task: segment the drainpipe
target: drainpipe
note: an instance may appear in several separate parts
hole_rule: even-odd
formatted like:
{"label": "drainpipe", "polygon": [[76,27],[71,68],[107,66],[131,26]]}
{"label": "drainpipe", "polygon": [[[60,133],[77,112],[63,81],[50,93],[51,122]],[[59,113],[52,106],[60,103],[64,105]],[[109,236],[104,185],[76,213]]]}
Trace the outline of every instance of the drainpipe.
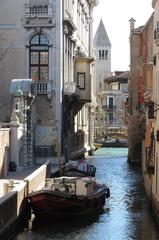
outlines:
{"label": "drainpipe", "polygon": [[64,52],[65,46],[64,31],[63,18],[64,20],[64,1],[62,1],[62,50],[63,48],[62,57],[62,68],[63,66],[62,73],[62,80],[63,84],[62,95],[62,141],[61,145],[62,143],[61,151],[64,156],[64,162],[66,162],[65,144],[65,138],[66,138],[65,134],[65,130],[64,128],[65,124],[64,124],[66,119],[65,118],[64,114],[65,114],[64,108],[65,106],[64,107],[65,102],[64,95],[65,79],[64,69],[65,69],[64,63],[65,57],[65,50]]}
{"label": "drainpipe", "polygon": [[56,0],[56,61],[55,66],[56,72],[55,76],[56,80],[56,112],[55,116],[56,116],[55,122],[57,123],[57,158],[59,167],[60,175],[62,170],[61,163],[61,152],[62,146],[61,148],[62,140],[62,130],[63,132],[62,125],[63,121],[62,119],[62,115],[63,95],[62,93],[63,89],[63,56],[63,30],[63,1],[61,0]]}
{"label": "drainpipe", "polygon": [[[129,39],[130,49],[130,68],[129,83],[128,81],[129,87],[129,104],[128,102],[130,109],[130,115],[134,114],[133,113],[133,111],[132,107],[133,109],[132,98],[132,32],[134,28],[135,21],[132,17],[129,21],[130,23],[130,35]],[[130,163],[132,160],[132,147],[128,146],[129,151],[128,152],[128,162]],[[129,129],[128,130],[129,132]]]}
{"label": "drainpipe", "polygon": [[130,47],[130,69],[129,82],[130,92],[129,90],[130,95],[130,99],[129,102],[130,106],[130,110],[131,116],[133,112],[132,109],[133,105],[132,104],[132,81],[131,83],[132,79],[132,32],[134,29],[135,24],[135,20],[132,18],[129,20],[130,24],[130,35],[129,39]]}

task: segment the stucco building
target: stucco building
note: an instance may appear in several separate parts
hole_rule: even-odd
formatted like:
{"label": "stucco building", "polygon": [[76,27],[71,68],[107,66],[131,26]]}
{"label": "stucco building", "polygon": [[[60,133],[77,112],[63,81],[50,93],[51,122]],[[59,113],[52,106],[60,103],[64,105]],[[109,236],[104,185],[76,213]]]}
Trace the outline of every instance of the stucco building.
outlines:
{"label": "stucco building", "polygon": [[[159,139],[159,113],[158,109],[159,99],[159,90],[158,86],[159,66],[158,55],[159,37],[158,33],[159,31],[158,27],[159,19],[159,0],[153,0],[152,5],[154,9],[154,13],[150,17],[144,26],[137,29],[131,28],[130,44],[131,48],[131,79],[130,77],[131,85],[130,93],[131,101],[131,112],[136,118],[135,112],[140,112],[140,114],[145,115],[145,129],[144,136],[141,130],[142,126],[140,124],[140,131],[136,132],[140,136],[143,138],[139,140],[142,141],[142,165],[144,180],[144,184],[148,201],[153,212],[159,220],[159,193],[158,188],[159,180],[159,167],[158,160],[159,149],[158,145]],[[132,94],[138,89],[137,99],[135,101],[135,96]],[[136,76],[133,74],[135,70],[136,65],[136,72],[139,74]],[[133,162],[134,159],[132,155],[131,161]],[[133,106],[133,102],[135,104],[136,101],[136,105]],[[140,84],[136,87],[137,83]]]}
{"label": "stucco building", "polygon": [[128,85],[129,71],[115,71],[114,75],[110,77],[105,79],[105,100],[103,106],[103,108],[105,111],[107,121],[106,128],[105,136],[108,138],[111,137],[115,139],[127,138],[127,120],[128,114],[127,110],[128,98]]}
{"label": "stucco building", "polygon": [[[51,156],[57,152],[66,160],[79,157],[93,148],[93,109],[91,103],[94,92],[93,85],[94,65],[92,51],[92,27],[93,21],[92,17],[93,9],[99,2],[95,0],[79,0],[81,1],[63,0],[8,0],[0,2],[0,37],[1,45],[0,68],[0,110],[1,112],[0,121],[10,121],[11,112],[12,106],[11,101],[16,95],[12,88],[12,96],[10,95],[11,79],[31,79],[31,85],[30,89],[33,100],[26,99],[26,105],[29,109],[24,119],[21,119],[21,123],[28,127],[25,142],[32,155],[32,159],[28,161],[27,155],[25,165],[27,165],[34,162],[34,156],[38,157],[40,156],[44,157]],[[20,156],[23,155],[23,148],[24,144],[22,144]],[[18,165],[22,165],[22,160],[20,157]],[[24,109],[16,109],[22,111],[22,113]],[[17,89],[20,88],[17,83]]]}
{"label": "stucco building", "polygon": [[151,46],[153,50],[152,53],[152,60],[151,83],[151,90],[148,101],[147,108],[148,109],[147,116],[147,122],[145,142],[144,146],[143,165],[143,169],[145,185],[146,192],[151,206],[157,218],[159,219],[159,193],[158,189],[159,183],[159,144],[158,146],[159,138],[159,113],[158,109],[159,99],[159,87],[158,83],[159,69],[159,58],[158,54],[159,38],[159,27],[158,29],[159,23],[159,0],[153,0],[152,5],[154,9],[154,13],[152,19],[152,24],[150,32],[152,38],[152,42]]}
{"label": "stucco building", "polygon": [[146,121],[146,114],[147,108],[144,102],[149,102],[149,99],[151,99],[152,91],[152,81],[153,59],[153,28],[153,13],[152,15],[144,26],[141,26],[135,29],[135,20],[130,18],[130,67],[129,90],[129,122],[128,126],[129,146],[129,151],[128,160],[131,162],[141,162],[141,157],[142,141],[145,135]]}

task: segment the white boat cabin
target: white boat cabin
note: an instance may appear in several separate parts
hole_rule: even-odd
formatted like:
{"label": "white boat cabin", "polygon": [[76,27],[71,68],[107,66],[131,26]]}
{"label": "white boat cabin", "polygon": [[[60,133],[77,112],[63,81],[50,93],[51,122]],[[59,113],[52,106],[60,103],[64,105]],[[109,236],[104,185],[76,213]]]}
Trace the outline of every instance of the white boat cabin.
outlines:
{"label": "white boat cabin", "polygon": [[87,196],[89,194],[90,194],[95,191],[95,186],[96,186],[94,178],[90,177],[85,177],[81,178],[77,177],[60,177],[58,178],[52,178],[46,179],[46,186],[45,188],[49,190],[64,192],[72,194]]}

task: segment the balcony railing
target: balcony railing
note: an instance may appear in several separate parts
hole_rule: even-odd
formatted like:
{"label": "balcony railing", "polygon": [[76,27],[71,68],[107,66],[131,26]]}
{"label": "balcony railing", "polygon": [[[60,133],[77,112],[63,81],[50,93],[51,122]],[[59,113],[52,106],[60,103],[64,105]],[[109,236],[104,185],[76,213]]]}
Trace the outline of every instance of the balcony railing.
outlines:
{"label": "balcony railing", "polygon": [[34,87],[35,95],[42,94],[47,94],[47,82],[44,82],[38,81],[34,83],[35,89]]}
{"label": "balcony railing", "polygon": [[30,4],[26,4],[25,7],[25,12],[26,24],[29,24],[31,19],[42,18],[48,19],[48,23],[52,23],[53,15],[53,5],[51,4],[38,4],[34,5]]}
{"label": "balcony railing", "polygon": [[30,7],[30,16],[32,17],[36,16],[34,17],[43,16],[48,16],[48,6],[46,5],[42,6],[44,5],[35,6],[37,5]]}
{"label": "balcony railing", "polygon": [[33,83],[34,94],[35,96],[38,95],[47,95],[50,99],[52,91],[51,86],[51,82],[49,81],[37,81]]}
{"label": "balcony railing", "polygon": [[128,94],[128,90],[126,89],[114,90],[108,89],[105,91],[103,91],[103,94],[105,94],[109,96],[110,95],[115,95],[115,96],[119,95],[119,96],[123,93]]}
{"label": "balcony railing", "polygon": [[79,91],[80,91],[78,87],[77,88],[77,83],[72,81],[73,82],[66,82],[64,85],[64,94],[67,95],[73,95],[78,97],[79,95]]}

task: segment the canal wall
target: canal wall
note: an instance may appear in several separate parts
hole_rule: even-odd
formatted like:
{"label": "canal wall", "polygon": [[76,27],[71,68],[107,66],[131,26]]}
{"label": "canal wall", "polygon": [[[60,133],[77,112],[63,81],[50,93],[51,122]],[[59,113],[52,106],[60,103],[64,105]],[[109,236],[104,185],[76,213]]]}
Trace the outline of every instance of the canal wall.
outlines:
{"label": "canal wall", "polygon": [[[0,180],[0,190],[1,188],[0,195],[0,239],[6,240],[8,239],[12,239],[11,237],[15,235],[16,232],[18,227],[24,218],[27,217],[27,210],[26,212],[28,205],[27,198],[28,194],[34,191],[36,191],[44,187],[45,183],[45,179],[50,176],[50,161],[44,164],[28,176],[22,180],[8,179],[4,179]],[[17,174],[18,176],[18,171]]]}
{"label": "canal wall", "polygon": [[[155,186],[156,179],[155,175],[149,172],[146,166],[147,162],[147,158],[146,153],[147,155],[146,146],[147,148],[150,144],[150,142],[149,141],[147,145],[147,142],[143,141],[142,144],[142,170],[144,181],[144,187],[146,199],[147,202],[149,207],[153,214],[155,220],[158,224],[159,226],[159,197],[157,193],[156,195],[156,184]],[[148,141],[150,138],[149,136]]]}
{"label": "canal wall", "polygon": [[30,175],[23,180],[27,183],[27,195],[31,193],[32,192],[42,189],[45,185],[45,179],[49,177],[50,177],[51,173],[51,163],[52,162],[48,161]]}
{"label": "canal wall", "polygon": [[143,140],[142,143],[142,170],[144,182],[144,188],[147,201],[150,206],[152,199],[152,178],[151,176],[146,169],[146,154],[145,147],[147,143]]}
{"label": "canal wall", "polygon": [[[18,222],[23,215],[24,214],[24,210],[26,205],[25,201],[26,193],[26,184],[24,181],[20,181],[17,186],[13,187],[13,188],[10,192],[6,193],[3,197],[0,198],[0,239],[4,239],[3,240],[7,239],[13,235],[14,235],[15,232],[18,224]],[[8,187],[9,185],[9,180],[8,182]]]}

